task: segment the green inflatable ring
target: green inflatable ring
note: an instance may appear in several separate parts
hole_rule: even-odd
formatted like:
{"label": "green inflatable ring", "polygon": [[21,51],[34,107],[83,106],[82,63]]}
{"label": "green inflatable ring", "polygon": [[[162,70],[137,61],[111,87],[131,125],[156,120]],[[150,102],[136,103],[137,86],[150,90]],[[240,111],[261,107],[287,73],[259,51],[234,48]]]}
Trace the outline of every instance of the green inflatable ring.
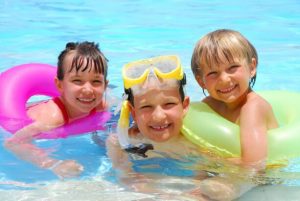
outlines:
{"label": "green inflatable ring", "polygon": [[[223,157],[239,157],[241,153],[240,143],[239,126],[223,118],[214,111],[206,104],[202,102],[193,102],[190,106],[189,110],[184,120],[183,126],[181,130],[185,137],[202,148]],[[271,104],[276,117],[279,123],[280,127],[268,131],[268,164],[277,164],[292,158],[300,156],[300,150],[299,146],[300,140],[300,93],[284,91],[266,91],[258,93],[263,97]]]}

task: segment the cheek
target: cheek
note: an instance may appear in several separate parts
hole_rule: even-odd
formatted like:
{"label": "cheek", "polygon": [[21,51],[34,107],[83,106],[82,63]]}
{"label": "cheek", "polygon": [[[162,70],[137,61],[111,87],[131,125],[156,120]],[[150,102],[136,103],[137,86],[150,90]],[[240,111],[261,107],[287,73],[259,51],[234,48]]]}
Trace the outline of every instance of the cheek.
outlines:
{"label": "cheek", "polygon": [[105,86],[103,84],[103,86],[96,88],[95,91],[99,94],[104,94],[105,90]]}
{"label": "cheek", "polygon": [[[171,114],[168,115],[171,115],[174,123],[175,125],[175,127],[181,127],[183,122],[184,114],[183,109],[179,108],[181,109],[174,110]],[[182,115],[179,115],[180,114]]]}
{"label": "cheek", "polygon": [[207,79],[203,79],[203,84],[205,89],[206,87],[206,89],[211,87],[213,85],[214,81],[213,80],[208,78],[209,79],[205,78]]}
{"label": "cheek", "polygon": [[143,127],[144,123],[142,123],[148,121],[143,117],[145,116],[139,113],[140,112],[136,112],[134,120],[139,126],[139,127]]}

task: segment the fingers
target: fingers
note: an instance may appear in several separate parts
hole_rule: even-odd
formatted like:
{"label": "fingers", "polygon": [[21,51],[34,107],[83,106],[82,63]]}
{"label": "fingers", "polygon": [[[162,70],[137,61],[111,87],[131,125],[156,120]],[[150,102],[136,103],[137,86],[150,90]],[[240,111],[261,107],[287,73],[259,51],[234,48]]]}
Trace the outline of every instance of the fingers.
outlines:
{"label": "fingers", "polygon": [[63,161],[54,168],[53,167],[53,172],[61,179],[67,178],[71,178],[79,176],[84,170],[84,167],[80,164],[73,160],[66,160],[64,161]]}

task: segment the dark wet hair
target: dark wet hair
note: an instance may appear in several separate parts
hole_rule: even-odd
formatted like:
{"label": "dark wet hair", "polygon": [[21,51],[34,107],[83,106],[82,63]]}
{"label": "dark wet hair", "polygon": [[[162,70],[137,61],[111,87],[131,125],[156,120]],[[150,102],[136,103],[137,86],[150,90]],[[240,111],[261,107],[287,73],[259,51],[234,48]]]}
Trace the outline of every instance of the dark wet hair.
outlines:
{"label": "dark wet hair", "polygon": [[69,71],[70,72],[75,68],[76,72],[80,72],[79,71],[83,72],[87,70],[89,71],[93,70],[97,73],[103,74],[104,76],[105,81],[106,81],[107,73],[107,63],[108,61],[100,50],[97,43],[91,42],[86,41],[84,42],[69,42],[67,43],[65,48],[60,54],[58,57],[57,72],[57,77],[59,80],[63,80],[65,72],[64,62],[66,55],[68,55],[71,51],[75,51],[75,55],[72,61],[72,63],[71,67]]}
{"label": "dark wet hair", "polygon": [[[182,79],[178,81],[179,89],[180,96],[182,103],[184,100],[185,96],[184,87],[186,84],[186,77],[185,72]],[[129,101],[132,106],[134,106],[134,96],[132,92],[131,88],[127,89],[123,89],[125,90],[125,94],[129,95],[128,96],[127,100]]]}

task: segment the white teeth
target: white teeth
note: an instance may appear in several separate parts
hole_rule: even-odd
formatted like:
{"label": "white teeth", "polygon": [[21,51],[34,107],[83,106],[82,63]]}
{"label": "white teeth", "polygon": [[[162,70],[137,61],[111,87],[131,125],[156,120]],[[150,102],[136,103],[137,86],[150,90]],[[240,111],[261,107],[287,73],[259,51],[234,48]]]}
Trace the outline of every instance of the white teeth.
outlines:
{"label": "white teeth", "polygon": [[219,90],[220,93],[228,93],[232,91],[235,87],[236,86],[232,86],[232,87],[225,89]]}
{"label": "white teeth", "polygon": [[163,125],[165,126],[151,126],[155,129],[163,129],[168,127],[168,125]]}
{"label": "white teeth", "polygon": [[84,102],[91,102],[95,99],[88,99],[80,98],[77,100]]}

